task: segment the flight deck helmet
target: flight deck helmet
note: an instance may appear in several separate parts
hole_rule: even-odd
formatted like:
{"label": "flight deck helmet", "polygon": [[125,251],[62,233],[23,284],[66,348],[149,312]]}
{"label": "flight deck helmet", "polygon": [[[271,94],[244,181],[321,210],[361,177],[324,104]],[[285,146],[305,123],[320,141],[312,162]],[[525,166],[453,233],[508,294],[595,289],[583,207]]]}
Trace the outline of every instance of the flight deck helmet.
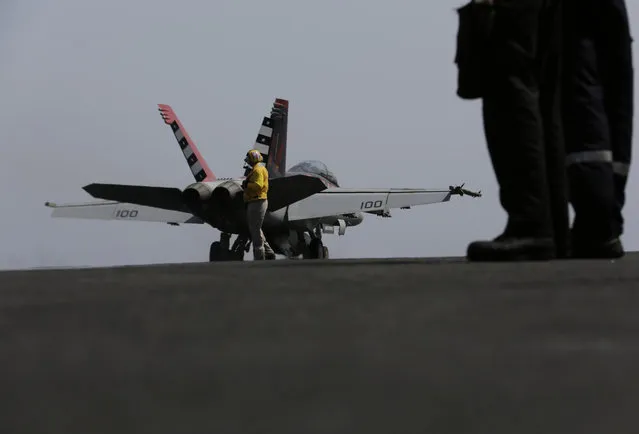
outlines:
{"label": "flight deck helmet", "polygon": [[255,149],[250,149],[247,153],[245,158],[244,161],[251,166],[253,166],[263,161],[263,157],[259,151]]}

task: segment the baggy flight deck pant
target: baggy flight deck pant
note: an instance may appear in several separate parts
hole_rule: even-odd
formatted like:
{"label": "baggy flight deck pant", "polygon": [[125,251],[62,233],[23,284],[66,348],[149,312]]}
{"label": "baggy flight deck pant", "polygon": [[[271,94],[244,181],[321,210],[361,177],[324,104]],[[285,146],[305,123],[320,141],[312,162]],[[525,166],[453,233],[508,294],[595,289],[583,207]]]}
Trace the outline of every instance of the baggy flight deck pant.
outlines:
{"label": "baggy flight deck pant", "polygon": [[[561,68],[561,0],[494,0],[467,5],[467,12],[460,11],[460,27],[456,60],[459,68],[458,96],[465,99],[481,98],[485,136],[494,171],[499,185],[500,203],[509,216],[504,232],[499,238],[551,238],[554,242],[557,257],[567,256],[569,220],[560,98]],[[484,11],[471,16],[473,8]]]}
{"label": "baggy flight deck pant", "polygon": [[623,222],[622,212],[625,202],[625,191],[631,160],[633,104],[633,71],[631,47],[632,42],[626,8],[624,0],[568,0],[565,12],[565,51],[567,55],[565,69],[563,118],[565,125],[566,163],[569,180],[570,198],[575,214],[572,232],[575,243],[595,244],[605,242],[621,236],[623,232]]}
{"label": "baggy flight deck pant", "polygon": [[266,241],[262,230],[262,226],[268,206],[268,199],[259,199],[257,200],[249,201],[247,204],[247,222],[253,246],[254,260],[260,260],[265,259],[265,252],[274,253]]}

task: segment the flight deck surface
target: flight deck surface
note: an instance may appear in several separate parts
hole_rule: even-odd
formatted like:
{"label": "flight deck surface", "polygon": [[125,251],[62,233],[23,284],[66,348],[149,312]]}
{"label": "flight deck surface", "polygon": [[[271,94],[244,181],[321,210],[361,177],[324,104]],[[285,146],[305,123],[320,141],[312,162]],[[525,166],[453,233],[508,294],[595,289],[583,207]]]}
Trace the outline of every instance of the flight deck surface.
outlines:
{"label": "flight deck surface", "polygon": [[639,253],[616,261],[564,261],[510,264],[471,264],[457,258],[433,259],[279,261],[187,264],[0,272],[0,371],[2,376],[0,418],[5,433],[136,433],[307,433],[475,433],[508,434],[627,433],[636,431],[639,402]]}

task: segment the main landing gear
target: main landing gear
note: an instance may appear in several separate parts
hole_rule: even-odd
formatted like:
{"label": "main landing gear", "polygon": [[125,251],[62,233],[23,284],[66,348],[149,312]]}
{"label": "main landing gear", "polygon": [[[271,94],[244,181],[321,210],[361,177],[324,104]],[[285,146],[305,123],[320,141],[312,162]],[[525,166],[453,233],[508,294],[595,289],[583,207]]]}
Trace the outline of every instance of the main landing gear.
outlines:
{"label": "main landing gear", "polygon": [[250,248],[250,241],[247,236],[238,235],[238,236],[232,246],[230,247],[230,242],[231,234],[226,233],[222,233],[220,237],[220,241],[213,242],[210,247],[209,260],[211,262],[228,261],[243,261],[245,252],[248,252]]}
{"label": "main landing gear", "polygon": [[[245,253],[250,251],[251,241],[247,236],[242,235],[238,235],[232,246],[230,246],[230,242],[231,234],[227,233],[222,233],[220,237],[220,241],[213,242],[210,247],[209,262],[230,261],[243,261]],[[275,253],[265,255],[267,260],[276,260]]]}
{"label": "main landing gear", "polygon": [[303,254],[303,259],[329,259],[329,249],[323,243],[321,235],[321,228],[316,228],[310,235],[310,242],[308,243],[304,253]]}

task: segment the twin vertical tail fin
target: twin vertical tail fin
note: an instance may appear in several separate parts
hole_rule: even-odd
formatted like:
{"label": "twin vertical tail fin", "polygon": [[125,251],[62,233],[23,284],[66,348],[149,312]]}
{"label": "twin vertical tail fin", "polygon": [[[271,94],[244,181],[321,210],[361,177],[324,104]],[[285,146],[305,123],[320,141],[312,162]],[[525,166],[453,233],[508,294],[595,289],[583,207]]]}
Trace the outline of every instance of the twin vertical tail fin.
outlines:
{"label": "twin vertical tail fin", "polygon": [[276,176],[284,176],[286,169],[287,139],[288,109],[290,101],[278,98],[274,102],[271,113],[271,118],[273,121],[273,136],[269,155],[267,161],[267,169]]}
{"label": "twin vertical tail fin", "polygon": [[216,178],[194,143],[171,107],[165,104],[158,104],[158,108],[165,123],[170,126],[181,149],[192,173],[197,182],[208,181],[214,181]]}
{"label": "twin vertical tail fin", "polygon": [[278,177],[283,176],[286,170],[287,125],[289,101],[281,98],[276,98],[273,104],[271,111],[270,116],[264,117],[255,142],[254,148],[260,152],[266,164],[270,177]]}
{"label": "twin vertical tail fin", "polygon": [[[254,146],[262,155],[271,178],[284,176],[286,169],[287,137],[287,132],[289,101],[276,97],[271,110],[270,116],[264,117],[255,142]],[[170,126],[181,149],[192,173],[197,182],[208,181],[214,181],[216,177],[202,156],[175,113],[169,105],[163,104],[158,104],[158,108],[165,123]]]}

